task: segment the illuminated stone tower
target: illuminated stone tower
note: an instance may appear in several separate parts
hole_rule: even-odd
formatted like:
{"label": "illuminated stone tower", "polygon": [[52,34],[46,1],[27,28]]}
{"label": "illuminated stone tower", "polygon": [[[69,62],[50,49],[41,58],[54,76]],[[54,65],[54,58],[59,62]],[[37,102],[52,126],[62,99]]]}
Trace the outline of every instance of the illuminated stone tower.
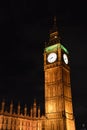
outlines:
{"label": "illuminated stone tower", "polygon": [[49,41],[44,50],[44,64],[45,82],[45,115],[47,120],[45,125],[47,130],[75,130],[75,122],[73,113],[72,98],[71,91],[70,74],[69,58],[69,53],[67,49],[60,43],[60,40],[56,24],[56,18],[54,18],[54,24],[52,29],[50,32],[50,36]]}

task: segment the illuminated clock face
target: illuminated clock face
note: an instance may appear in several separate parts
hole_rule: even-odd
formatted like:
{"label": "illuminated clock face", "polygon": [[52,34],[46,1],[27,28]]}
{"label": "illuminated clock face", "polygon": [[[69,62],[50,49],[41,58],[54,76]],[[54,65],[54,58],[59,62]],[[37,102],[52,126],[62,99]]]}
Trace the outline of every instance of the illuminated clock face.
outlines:
{"label": "illuminated clock face", "polygon": [[63,59],[66,65],[67,63],[68,65],[68,56],[65,54],[63,54]]}
{"label": "illuminated clock face", "polygon": [[55,62],[57,58],[57,54],[55,53],[50,53],[47,58],[47,60],[50,64],[51,63]]}

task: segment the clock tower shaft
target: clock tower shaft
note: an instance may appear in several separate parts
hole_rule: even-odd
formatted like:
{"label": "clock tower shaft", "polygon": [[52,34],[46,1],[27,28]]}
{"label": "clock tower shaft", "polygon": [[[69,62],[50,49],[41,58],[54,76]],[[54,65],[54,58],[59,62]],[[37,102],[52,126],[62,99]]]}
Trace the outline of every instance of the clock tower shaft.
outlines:
{"label": "clock tower shaft", "polygon": [[[69,54],[67,50],[60,42],[57,29],[55,25],[54,27],[55,27],[51,33],[50,34],[50,38],[49,43],[46,47],[44,51],[44,66],[45,84],[45,115],[47,119],[46,129],[51,130],[75,130],[75,122],[73,112],[72,98],[71,91],[70,74],[70,69],[69,64],[70,63],[66,62],[66,58],[64,59],[63,60],[63,55],[64,53],[67,57],[68,58],[67,61],[69,60]],[[57,58],[54,62],[50,63],[47,59],[49,58],[47,58],[50,53],[55,53],[57,56]]]}

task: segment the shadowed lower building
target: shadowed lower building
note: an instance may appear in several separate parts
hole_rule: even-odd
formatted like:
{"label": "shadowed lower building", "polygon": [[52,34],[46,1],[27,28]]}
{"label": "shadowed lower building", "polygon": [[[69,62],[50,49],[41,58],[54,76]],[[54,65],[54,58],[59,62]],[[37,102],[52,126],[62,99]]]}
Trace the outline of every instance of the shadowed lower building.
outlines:
{"label": "shadowed lower building", "polygon": [[69,63],[70,58],[68,50],[61,44],[59,35],[58,30],[56,24],[56,18],[54,18],[54,22],[52,30],[50,32],[49,40],[44,49],[44,72],[45,86],[44,84],[45,90],[45,114],[41,116],[40,113],[40,108],[37,109],[36,102],[35,100],[33,106],[31,109],[29,113],[27,113],[27,108],[25,105],[24,112],[22,113],[20,113],[20,104],[18,104],[18,108],[16,113],[13,113],[13,103],[11,102],[9,111],[5,111],[5,103],[3,100],[0,114],[0,130],[75,130],[75,121],[73,112],[72,97],[71,91],[70,74],[70,61]]}

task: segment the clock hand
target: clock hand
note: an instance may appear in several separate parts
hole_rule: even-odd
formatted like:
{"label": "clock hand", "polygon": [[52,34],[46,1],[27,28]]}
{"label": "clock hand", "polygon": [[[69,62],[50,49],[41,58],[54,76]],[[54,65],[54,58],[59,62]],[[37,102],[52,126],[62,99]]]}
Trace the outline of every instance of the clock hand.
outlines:
{"label": "clock hand", "polygon": [[51,59],[53,58],[52,56]]}

